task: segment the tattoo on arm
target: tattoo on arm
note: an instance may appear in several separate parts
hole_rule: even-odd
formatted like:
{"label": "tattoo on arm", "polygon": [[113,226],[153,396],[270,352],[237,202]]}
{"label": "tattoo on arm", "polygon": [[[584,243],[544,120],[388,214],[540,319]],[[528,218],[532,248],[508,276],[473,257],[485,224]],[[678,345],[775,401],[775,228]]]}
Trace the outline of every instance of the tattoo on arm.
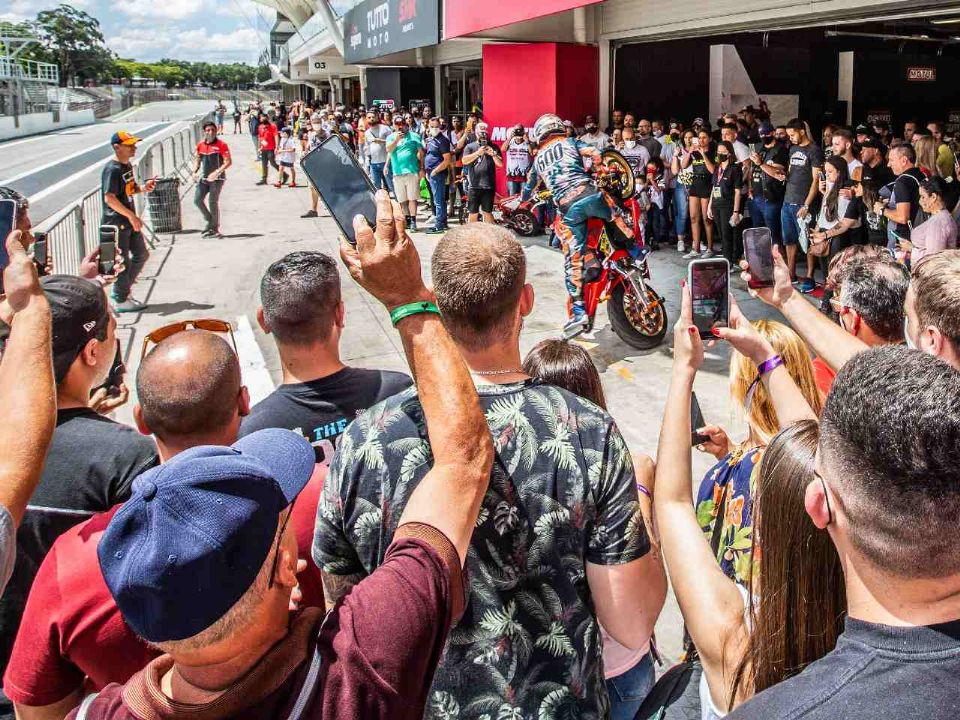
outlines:
{"label": "tattoo on arm", "polygon": [[345,575],[335,575],[322,571],[321,575],[324,592],[325,605],[327,610],[331,610],[338,600],[344,596],[357,584],[365,577],[361,574]]}

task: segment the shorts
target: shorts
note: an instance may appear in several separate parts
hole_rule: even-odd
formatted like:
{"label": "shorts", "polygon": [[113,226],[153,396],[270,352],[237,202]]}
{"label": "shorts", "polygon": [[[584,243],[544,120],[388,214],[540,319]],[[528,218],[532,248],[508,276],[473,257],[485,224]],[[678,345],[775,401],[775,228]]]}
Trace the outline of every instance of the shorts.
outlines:
{"label": "shorts", "polygon": [[487,213],[492,213],[495,191],[493,189],[470,188],[468,196],[468,213],[475,214],[481,211]]}
{"label": "shorts", "polygon": [[285,161],[281,160],[278,164],[282,167],[289,168],[293,168],[295,164],[291,161]]}
{"label": "shorts", "polygon": [[712,189],[712,183],[710,177],[695,176],[694,181],[689,188],[689,197],[707,199],[711,197]]}
{"label": "shorts", "polygon": [[401,203],[419,200],[420,188],[419,175],[415,173],[406,173],[399,175],[393,175],[393,183],[397,201]]}

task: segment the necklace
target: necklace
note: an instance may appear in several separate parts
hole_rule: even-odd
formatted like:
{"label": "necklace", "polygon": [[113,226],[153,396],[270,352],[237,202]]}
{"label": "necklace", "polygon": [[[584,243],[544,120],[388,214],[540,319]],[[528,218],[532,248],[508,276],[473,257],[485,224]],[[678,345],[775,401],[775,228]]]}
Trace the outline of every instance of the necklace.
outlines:
{"label": "necklace", "polygon": [[494,376],[499,375],[520,374],[525,375],[526,373],[521,369],[501,369],[497,370],[479,371],[474,370],[470,370],[471,374],[482,376]]}

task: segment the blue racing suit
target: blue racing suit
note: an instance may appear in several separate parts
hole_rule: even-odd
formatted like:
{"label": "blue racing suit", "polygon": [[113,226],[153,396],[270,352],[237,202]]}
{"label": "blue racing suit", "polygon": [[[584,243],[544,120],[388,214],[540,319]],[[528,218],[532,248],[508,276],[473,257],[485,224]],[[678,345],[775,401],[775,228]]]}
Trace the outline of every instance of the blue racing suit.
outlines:
{"label": "blue racing suit", "polygon": [[528,199],[541,178],[553,196],[553,200],[559,210],[558,235],[565,258],[565,280],[571,303],[571,315],[575,320],[585,315],[582,280],[583,258],[587,248],[588,237],[587,226],[589,218],[594,217],[609,221],[612,217],[612,210],[605,196],[598,190],[594,181],[583,162],[585,156],[594,156],[595,162],[599,162],[600,153],[594,148],[576,139],[559,136],[546,140],[534,157],[528,179],[523,189],[522,199]]}

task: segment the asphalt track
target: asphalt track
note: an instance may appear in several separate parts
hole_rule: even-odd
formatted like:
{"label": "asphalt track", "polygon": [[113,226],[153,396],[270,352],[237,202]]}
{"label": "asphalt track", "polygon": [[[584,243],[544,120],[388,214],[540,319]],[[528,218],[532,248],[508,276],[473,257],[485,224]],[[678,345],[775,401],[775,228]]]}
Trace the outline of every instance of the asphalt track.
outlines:
{"label": "asphalt track", "polygon": [[214,104],[205,100],[153,103],[128,112],[113,120],[0,143],[0,185],[12,187],[26,196],[31,202],[31,218],[35,224],[54,214],[98,185],[102,166],[113,155],[109,140],[114,132],[123,129],[149,141],[159,139],[183,127],[182,121],[211,110]]}

